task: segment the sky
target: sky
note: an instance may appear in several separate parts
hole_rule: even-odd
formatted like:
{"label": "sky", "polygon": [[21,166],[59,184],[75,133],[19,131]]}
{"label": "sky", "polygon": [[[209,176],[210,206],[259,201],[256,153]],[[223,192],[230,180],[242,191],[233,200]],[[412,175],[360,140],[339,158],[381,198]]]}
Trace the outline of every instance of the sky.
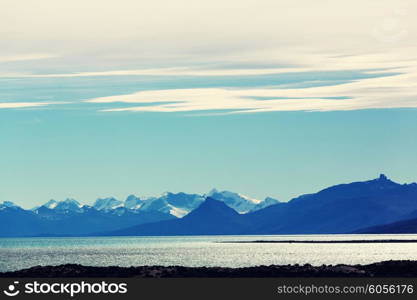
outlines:
{"label": "sky", "polygon": [[0,201],[12,201],[24,207],[39,205],[51,199],[62,200],[69,197],[91,204],[96,198],[113,196],[123,200],[127,195],[152,196],[167,192],[188,192],[204,194],[213,188],[231,190],[259,199],[269,196],[285,201],[301,194],[315,192],[330,185],[375,178],[382,172],[397,182],[415,182],[417,175],[413,167],[417,164],[417,21],[412,12],[417,11],[416,1],[371,0],[367,1],[248,0],[208,1],[192,0],[152,1],[115,0],[101,1],[62,0],[24,1],[2,0],[0,14]]}

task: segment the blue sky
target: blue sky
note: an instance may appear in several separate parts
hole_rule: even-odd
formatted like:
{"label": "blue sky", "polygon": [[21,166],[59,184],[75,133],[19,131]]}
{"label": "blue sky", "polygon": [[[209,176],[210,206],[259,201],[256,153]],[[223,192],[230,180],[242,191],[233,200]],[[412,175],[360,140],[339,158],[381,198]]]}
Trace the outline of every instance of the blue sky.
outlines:
{"label": "blue sky", "polygon": [[[179,1],[171,8],[158,1],[146,7],[134,1],[108,2],[100,12],[88,14],[82,7],[83,2],[44,1],[40,6],[30,0],[24,6],[11,0],[0,14],[0,36],[7,46],[0,50],[0,201],[8,200],[29,207],[54,199],[61,200],[70,197],[89,204],[99,197],[114,196],[123,199],[129,194],[152,196],[168,191],[206,193],[213,187],[235,191],[260,199],[270,196],[286,201],[300,194],[313,192],[333,184],[373,178],[384,172],[398,182],[416,182],[417,148],[417,75],[415,34],[416,22],[407,13],[414,4],[406,0],[401,7],[393,1],[381,1],[364,5],[354,1],[342,9],[325,1],[313,7],[303,0],[304,9],[295,8],[290,1],[263,1],[263,7],[253,1],[242,1],[239,7],[229,4]],[[111,17],[114,21],[111,28],[102,22]],[[247,18],[254,9],[261,18]],[[159,12],[152,17],[145,14],[146,10]],[[194,27],[184,26],[193,21]]]}

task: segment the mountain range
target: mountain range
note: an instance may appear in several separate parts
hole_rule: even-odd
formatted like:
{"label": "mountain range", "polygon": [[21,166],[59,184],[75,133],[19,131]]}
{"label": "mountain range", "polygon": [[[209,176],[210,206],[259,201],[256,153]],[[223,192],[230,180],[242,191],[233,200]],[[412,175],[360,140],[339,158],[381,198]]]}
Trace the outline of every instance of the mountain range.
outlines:
{"label": "mountain range", "polygon": [[258,210],[280,202],[270,197],[262,201],[228,191],[218,191],[214,189],[206,195],[167,192],[158,197],[138,197],[134,195],[129,195],[124,202],[111,197],[97,199],[93,205],[80,204],[76,199],[67,199],[63,201],[50,200],[44,204],[28,210],[22,208],[7,200],[0,204],[0,236],[6,237],[21,236],[41,236],[87,235],[105,231],[116,230],[136,225],[180,218],[193,211],[203,203],[208,195],[214,195],[226,203],[239,213],[246,213]]}
{"label": "mountain range", "polygon": [[417,183],[403,184],[395,183],[382,174],[376,179],[332,186],[316,193],[299,196],[287,202],[283,202],[270,198],[261,201],[238,194],[226,191],[221,192],[214,190],[205,195],[178,193],[167,193],[155,198],[141,198],[131,195],[124,202],[113,198],[98,199],[92,206],[82,205],[71,198],[61,202],[51,201],[31,210],[25,210],[9,202],[0,203],[0,225],[8,224],[0,229],[0,236],[55,235],[213,235],[240,234],[321,234],[383,232],[394,226],[406,226],[408,232],[417,232]]}

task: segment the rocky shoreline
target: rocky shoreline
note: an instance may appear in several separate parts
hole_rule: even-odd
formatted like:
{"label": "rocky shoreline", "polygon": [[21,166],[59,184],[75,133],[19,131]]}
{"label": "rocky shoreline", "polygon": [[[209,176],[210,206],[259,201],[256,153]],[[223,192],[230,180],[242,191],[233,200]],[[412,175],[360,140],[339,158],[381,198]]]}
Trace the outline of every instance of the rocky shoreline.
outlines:
{"label": "rocky shoreline", "polygon": [[125,278],[129,277],[148,278],[238,278],[244,277],[249,278],[286,277],[417,277],[417,261],[403,260],[405,261],[387,261],[364,265],[331,265],[313,266],[308,264],[304,265],[275,265],[237,268],[215,267],[150,266],[126,267],[111,266],[105,267],[84,266],[77,264],[69,264],[54,266],[37,266],[26,269],[16,271],[0,273],[0,277],[34,277],[52,278],[59,277],[63,278],[80,277],[114,277]]}

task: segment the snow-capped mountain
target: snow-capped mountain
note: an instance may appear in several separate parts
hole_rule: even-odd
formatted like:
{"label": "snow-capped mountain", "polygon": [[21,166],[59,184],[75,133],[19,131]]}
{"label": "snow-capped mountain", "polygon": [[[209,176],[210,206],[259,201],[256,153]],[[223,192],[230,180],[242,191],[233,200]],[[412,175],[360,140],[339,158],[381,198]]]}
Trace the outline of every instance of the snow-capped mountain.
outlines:
{"label": "snow-capped mountain", "polygon": [[86,205],[81,206],[78,202],[72,199],[68,199],[64,201],[49,201],[43,205],[30,210],[26,210],[15,205],[10,202],[0,203],[0,237],[27,236],[50,235],[55,236],[95,234],[105,231],[118,229],[140,224],[157,222],[165,220],[176,219],[172,215],[156,212],[150,212],[130,211],[123,207],[116,208],[110,211],[98,210],[90,206]]}
{"label": "snow-capped mountain", "polygon": [[219,201],[221,201],[238,212],[242,214],[261,209],[274,204],[276,204],[280,201],[269,197],[264,200],[264,201],[252,198],[246,196],[241,194],[228,191],[219,191],[213,188],[207,195],[207,196]]}
{"label": "snow-capped mountain", "polygon": [[134,214],[141,212],[154,212],[166,214],[179,218],[183,217],[200,206],[205,201],[206,197],[211,197],[219,201],[223,202],[231,208],[242,214],[258,210],[277,203],[279,201],[272,198],[266,198],[264,201],[252,198],[236,193],[228,191],[218,191],[214,189],[205,195],[182,193],[184,192],[176,193],[167,192],[157,197],[138,197],[134,195],[129,195],[124,202],[113,197],[101,198],[97,199],[92,206],[82,205],[77,201],[73,199],[67,199],[63,201],[50,200],[41,206],[36,207],[31,210],[38,214],[42,210],[43,215],[54,211],[66,214],[70,212],[77,213],[81,213],[93,210],[121,216],[127,213]]}
{"label": "snow-capped mountain", "polygon": [[[206,197],[211,197],[224,203],[238,212],[242,214],[261,209],[280,202],[278,200],[271,198],[266,198],[264,201],[252,198],[236,193],[228,191],[218,191],[214,189],[205,195],[182,193],[184,192],[176,193],[167,192],[158,197],[141,198],[134,195],[128,196],[124,203],[124,207],[131,210],[150,211],[155,211],[170,214],[179,218],[183,217],[200,206],[204,202]],[[121,203],[117,201],[117,205],[121,205]]]}
{"label": "snow-capped mountain", "polygon": [[39,209],[46,209],[58,211],[63,212],[76,212],[80,213],[83,212],[83,205],[78,202],[77,200],[69,198],[66,199],[62,201],[57,201],[52,199],[47,202],[41,206],[36,207],[32,209],[32,211],[37,212],[39,212]]}
{"label": "snow-capped mountain", "polygon": [[[207,195],[194,194],[181,192],[177,193],[168,192],[156,197],[140,197],[130,194],[124,201],[111,197],[97,199],[93,205],[80,204],[77,200],[68,198],[62,201],[50,200],[40,206],[35,207],[30,210],[26,210],[8,201],[0,203],[0,220],[14,225],[10,228],[0,228],[0,236],[10,236],[46,234],[58,235],[63,234],[75,235],[80,234],[98,234],[105,231],[120,229],[141,224],[152,223],[182,218],[197,210],[206,201]],[[231,210],[235,210],[237,215],[253,211],[277,203],[273,198],[262,201],[250,198],[233,192],[212,190],[209,194]]]}
{"label": "snow-capped mountain", "polygon": [[20,207],[16,205],[12,202],[10,201],[5,201],[1,203],[0,204],[0,210],[1,210],[8,208],[18,208]]}
{"label": "snow-capped mountain", "polygon": [[144,200],[134,195],[129,195],[126,199],[124,203],[124,207],[128,209],[135,210],[140,209],[144,203]]}
{"label": "snow-capped mountain", "polygon": [[254,206],[254,207],[251,211],[251,212],[259,210],[270,206],[273,205],[280,203],[277,199],[269,197],[266,197],[264,200]]}
{"label": "snow-capped mountain", "polygon": [[141,210],[146,211],[156,211],[170,214],[177,217],[182,217],[186,215],[190,212],[197,208],[205,199],[203,196],[197,194],[175,193],[171,193],[169,192],[164,194],[159,197],[149,198],[144,201],[141,207]]}
{"label": "snow-capped mountain", "polygon": [[124,203],[123,202],[112,197],[107,197],[109,198],[101,198],[97,199],[93,205],[94,208],[101,211],[109,211],[115,209],[119,207],[123,207],[124,205]]}
{"label": "snow-capped mountain", "polygon": [[58,202],[56,200],[52,199],[50,200],[46,203],[43,206],[50,209],[54,209],[58,204]]}

